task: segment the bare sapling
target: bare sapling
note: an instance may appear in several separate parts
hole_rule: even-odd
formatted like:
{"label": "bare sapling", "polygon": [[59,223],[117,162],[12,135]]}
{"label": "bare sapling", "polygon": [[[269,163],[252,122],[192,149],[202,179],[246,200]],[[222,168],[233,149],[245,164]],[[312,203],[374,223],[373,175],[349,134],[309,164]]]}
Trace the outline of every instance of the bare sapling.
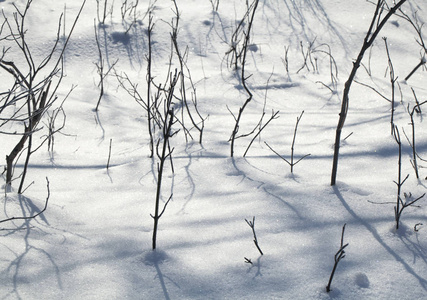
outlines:
{"label": "bare sapling", "polygon": [[[255,216],[254,216],[252,221],[247,221],[249,220],[245,219],[246,223],[251,227],[253,234],[253,241],[256,247],[262,256],[263,254],[263,252],[260,247],[258,243],[258,242],[255,230]],[[250,260],[246,259],[248,263],[250,262],[251,264]]]}
{"label": "bare sapling", "polygon": [[394,126],[393,134],[396,142],[398,145],[398,180],[393,182],[397,185],[397,193],[396,204],[394,207],[395,218],[396,226],[396,230],[400,229],[399,228],[401,215],[404,209],[414,204],[418,201],[425,196],[425,193],[421,196],[413,200],[411,193],[407,194],[405,192],[405,201],[402,200],[401,193],[402,187],[405,182],[408,178],[409,174],[402,180],[402,146],[399,131],[397,126]]}
{"label": "bare sapling", "polygon": [[361,66],[363,67],[370,78],[372,78],[371,60],[372,56],[372,48],[373,50],[372,46],[369,50],[368,59],[367,66],[365,63],[361,62]]}
{"label": "bare sapling", "polygon": [[299,160],[294,161],[295,142],[297,133],[298,126],[304,112],[303,110],[299,117],[297,117],[297,119],[294,131],[292,144],[291,145],[291,154],[290,161],[285,158],[273,149],[269,144],[265,142],[265,143],[271,151],[272,151],[278,156],[286,162],[290,167],[291,174],[292,172],[293,174],[293,169],[295,165],[305,158],[311,155],[312,154],[307,154],[298,159]]}
{"label": "bare sapling", "polygon": [[[54,151],[55,137],[56,133],[60,133],[64,135],[68,135],[61,132],[65,126],[66,122],[66,114],[63,106],[65,102],[76,86],[72,86],[70,90],[63,100],[61,104],[50,113],[48,111],[46,112],[48,121],[45,124],[48,129],[48,133],[44,136],[47,141],[47,145],[48,151],[50,154],[52,160],[54,156]],[[57,123],[58,119],[63,119],[58,128]]]}
{"label": "bare sapling", "polygon": [[401,195],[401,190],[402,186],[405,182],[409,176],[409,173],[402,181],[402,170],[401,172],[402,166],[401,162],[402,158],[402,148],[399,130],[397,126],[394,126],[393,134],[396,142],[398,145],[398,178],[397,183],[395,180],[394,183],[396,184],[397,188],[397,192],[396,205],[394,208],[396,225],[396,229],[400,228],[399,227],[399,221],[401,213],[401,202],[402,204]]}
{"label": "bare sapling", "polygon": [[154,128],[153,119],[151,111],[152,111],[152,106],[151,102],[152,98],[151,89],[153,77],[152,76],[152,34],[155,24],[153,21],[152,8],[149,8],[148,15],[149,21],[147,30],[148,44],[148,52],[146,56],[147,64],[147,72],[146,76],[147,90],[147,110],[148,124],[148,128],[150,143],[150,158],[154,157],[154,143],[153,132]]}
{"label": "bare sapling", "polygon": [[[320,83],[321,84],[325,87],[330,90],[333,95],[337,93],[338,75],[338,68],[330,46],[326,43],[322,43],[322,44],[315,46],[311,51],[312,53],[315,57],[315,61],[316,71],[319,72],[318,61],[319,60],[317,56],[322,55],[322,56],[326,56],[329,62],[330,84],[325,84],[324,82],[320,81],[316,81],[316,83]],[[319,58],[323,59],[323,57]]]}
{"label": "bare sapling", "polygon": [[307,49],[308,50],[304,50],[304,45],[302,41],[300,41],[301,55],[302,53],[303,59],[303,65],[297,70],[297,74],[302,70],[305,68],[310,72],[311,71],[310,67],[308,63],[310,63],[311,66],[313,71],[317,70],[316,69],[316,67],[314,63],[313,64],[312,51],[316,38],[313,41],[309,42]]}
{"label": "bare sapling", "polygon": [[112,145],[112,139],[110,139],[109,145],[109,149],[107,162],[106,166],[107,172],[109,169],[111,157]]}
{"label": "bare sapling", "polygon": [[[335,59],[332,54],[331,47],[327,44],[325,43],[318,46],[314,49],[314,53],[322,53],[326,55],[328,57],[329,61],[329,67],[330,77],[332,88],[334,92],[332,93],[335,93],[337,88],[338,80],[338,68]],[[326,50],[322,49],[326,47]]]}
{"label": "bare sapling", "polygon": [[269,83],[272,76],[274,72],[274,68],[273,70],[269,77],[267,81],[266,88],[266,90],[264,100],[263,110],[262,114],[258,123],[254,129],[250,134],[254,133],[256,130],[257,132],[252,138],[250,142],[247,147],[246,151],[244,152],[243,157],[246,157],[247,154],[254,141],[261,135],[261,133],[267,126],[270,122],[278,118],[279,111],[276,111],[272,110],[270,118],[264,123],[264,118],[266,114],[265,110],[267,101],[267,95],[269,88]]}
{"label": "bare sapling", "polygon": [[[319,60],[323,60],[326,56],[329,62],[330,84],[331,85],[318,81],[315,83],[320,83],[331,91],[332,95],[336,93],[338,76],[338,68],[330,46],[326,43],[322,43],[318,45],[315,45],[316,39],[315,37],[308,45],[307,50],[304,50],[304,46],[302,42],[300,42],[301,53],[303,57],[303,65],[298,69],[297,74],[305,68],[310,72],[320,73]],[[285,48],[285,60],[283,60],[287,72],[289,71],[288,66],[287,56],[288,48]]]}
{"label": "bare sapling", "polygon": [[421,114],[422,113],[421,106],[420,102],[419,102],[415,91],[414,88],[411,88],[412,92],[413,93],[415,102],[417,107],[416,106],[415,111],[417,114]]}
{"label": "bare sapling", "polygon": [[[420,21],[418,17],[417,12],[414,12],[411,17],[407,14],[400,8],[399,8],[395,15],[403,19],[409,23],[413,27],[416,32],[416,36],[415,41],[420,47],[420,61],[409,73],[405,78],[405,81],[408,81],[412,76],[419,68],[423,66],[425,67],[426,61],[427,47],[424,41],[423,35],[422,31],[424,23]],[[354,82],[371,89],[383,98],[389,102],[392,102],[392,100],[385,96],[373,87],[354,80]],[[372,52],[372,48],[371,46],[369,53],[368,67],[362,64],[370,78],[372,75],[370,64],[371,56]],[[396,77],[395,79],[400,91],[400,86]],[[389,64],[392,62],[389,60]],[[390,129],[393,131],[393,128]]]}
{"label": "bare sapling", "polygon": [[[199,138],[198,140],[199,144],[202,144],[205,125],[206,120],[208,119],[209,115],[203,117],[199,109],[197,97],[197,90],[193,80],[189,69],[187,65],[185,63],[186,70],[188,75],[188,79],[190,84],[191,94],[191,101],[193,105],[191,106],[193,107],[196,114],[196,116],[191,112],[190,111],[190,107],[186,99],[186,97],[184,102],[188,115],[189,116],[194,128],[199,132]],[[181,95],[183,94],[181,91]],[[198,120],[195,119],[197,118]]]}
{"label": "bare sapling", "polygon": [[410,24],[415,30],[417,34],[416,42],[421,48],[420,54],[421,54],[420,62],[415,66],[409,74],[405,77],[405,81],[408,81],[413,74],[421,67],[426,65],[427,46],[425,42],[424,41],[422,30],[424,25],[424,23],[420,21],[418,17],[417,12],[414,13],[412,18],[409,16],[400,8],[398,13],[397,15],[405,20],[410,23]]}
{"label": "bare sapling", "polygon": [[[364,69],[372,82],[374,79],[372,76],[371,62],[372,54],[373,50],[372,52],[373,47],[372,47],[368,49],[370,50],[369,51],[367,59],[367,64],[365,64],[362,62],[361,61],[361,65]],[[385,100],[391,103],[392,101],[390,98],[379,91],[373,86],[370,85],[359,81],[355,79],[353,81],[358,84],[362,86],[370,89],[373,91]]]}
{"label": "bare sapling", "polygon": [[[132,27],[136,24],[139,16],[137,9],[139,2],[139,0],[134,1],[122,0],[121,11],[122,22],[124,26],[127,26],[125,33],[128,33]],[[129,24],[126,19],[128,16],[131,20]]]}
{"label": "bare sapling", "polygon": [[230,49],[225,53],[226,57],[227,65],[228,68],[232,68],[237,71],[239,67],[239,63],[242,64],[243,53],[245,50],[243,42],[243,46],[240,45],[241,41],[246,39],[244,30],[244,26],[245,22],[250,21],[246,19],[250,17],[250,11],[253,6],[253,4],[249,7],[248,2],[247,2],[247,9],[243,17],[237,25],[231,37],[230,45]]}
{"label": "bare sapling", "polygon": [[[57,99],[56,92],[61,83],[64,76],[63,69],[63,56],[71,35],[81,13],[86,1],[84,0],[76,17],[69,34],[60,50],[59,48],[62,14],[59,21],[56,37],[53,46],[44,59],[37,65],[26,39],[26,31],[25,20],[33,0],[28,0],[24,10],[20,11],[17,6],[13,4],[16,11],[13,16],[13,22],[9,20],[3,10],[4,24],[9,30],[8,40],[15,46],[14,51],[20,54],[22,59],[18,64],[5,58],[12,45],[4,51],[0,61],[0,69],[6,72],[14,83],[6,96],[1,98],[1,126],[7,123],[23,124],[23,132],[8,133],[12,135],[20,136],[19,140],[6,158],[6,191],[11,188],[14,166],[24,150],[26,150],[23,170],[20,176],[20,182],[18,193],[22,193],[29,162],[31,155],[42,146],[33,146],[33,135],[42,129],[40,122]],[[48,140],[52,135],[48,134],[41,144]],[[7,108],[12,106],[17,107],[11,112]]]}
{"label": "bare sapling", "polygon": [[110,7],[110,9],[108,12],[107,8],[108,4],[108,0],[104,0],[101,8],[100,2],[102,2],[102,0],[96,0],[97,4],[97,14],[98,22],[103,25],[105,25],[105,21],[107,17],[110,13],[111,16],[113,12],[113,3]]}
{"label": "bare sapling", "polygon": [[[411,162],[413,169],[414,167],[415,174],[417,179],[419,179],[419,168],[418,164],[417,159],[419,156],[416,149],[415,126],[414,115],[417,111],[417,113],[421,113],[421,105],[427,103],[427,101],[425,101],[421,103],[419,103],[417,99],[414,91],[413,90],[416,101],[417,104],[411,109],[410,110],[409,105],[408,103],[407,111],[410,117],[411,122],[410,120],[412,138],[411,142],[405,132],[404,132],[406,139],[407,137],[408,142],[412,149],[412,158]],[[419,158],[422,160],[424,159]]]}
{"label": "bare sapling", "polygon": [[404,201],[400,198],[397,200],[399,204],[395,206],[395,212],[396,230],[400,229],[399,228],[399,226],[401,215],[404,209],[415,204],[418,200],[422,199],[425,195],[425,193],[420,196],[421,197],[415,198],[413,197],[411,193],[404,193],[404,197],[405,199]]}
{"label": "bare sapling", "polygon": [[104,83],[105,79],[117,63],[118,59],[110,66],[106,72],[104,71],[105,69],[105,65],[99,40],[97,31],[98,31],[97,27],[94,20],[95,39],[96,41],[98,52],[98,60],[95,64],[97,68],[97,72],[99,76],[99,80],[98,87],[100,90],[99,96],[96,107],[95,106],[95,111],[98,111],[100,103],[104,94]]}
{"label": "bare sapling", "polygon": [[[172,101],[175,87],[178,83],[179,77],[177,70],[175,70],[175,74],[170,74],[169,88],[165,91],[164,108],[161,123],[161,135],[157,141],[156,146],[156,153],[158,158],[157,169],[157,185],[155,203],[155,211],[154,215],[151,215],[154,221],[152,241],[152,249],[155,250],[157,245],[157,237],[158,223],[164,212],[168,204],[172,198],[172,193],[163,206],[163,210],[160,210],[160,205],[162,186],[163,174],[166,160],[171,158],[173,150],[170,146],[170,139],[179,131],[173,131],[172,127],[176,122],[176,118],[174,114],[173,103]],[[173,166],[172,171],[173,173]]]}
{"label": "bare sapling", "polygon": [[267,121],[263,124],[263,119],[266,114],[264,110],[260,120],[255,129],[252,133],[255,132],[256,128],[258,128],[258,129],[257,133],[253,136],[245,151],[243,155],[245,158],[251,146],[255,140],[259,137],[261,133],[271,122],[272,121],[278,118],[279,111],[276,111],[272,110],[271,115]]}
{"label": "bare sapling", "polygon": [[115,75],[119,83],[119,86],[125,90],[137,104],[141,106],[143,110],[147,113],[147,117],[148,121],[147,123],[149,138],[150,157],[153,157],[155,149],[154,134],[156,127],[160,127],[161,120],[159,118],[159,111],[158,106],[159,104],[157,100],[159,98],[163,88],[160,86],[157,93],[152,95],[150,91],[150,97],[146,99],[140,92],[138,88],[138,84],[132,81],[126,73],[118,74],[115,70]]}
{"label": "bare sapling", "polygon": [[152,92],[153,81],[152,68],[152,38],[153,30],[155,25],[152,13],[153,7],[151,6],[147,10],[148,18],[147,34],[148,40],[148,50],[145,58],[147,62],[146,84],[147,87],[145,99],[138,89],[138,84],[132,81],[126,73],[118,74],[115,69],[115,75],[119,83],[119,86],[122,88],[134,99],[136,103],[140,105],[147,114],[147,129],[149,136],[150,159],[154,156],[155,148],[154,135],[156,131],[156,127],[160,127],[160,123],[158,116],[159,104],[157,100],[160,98],[160,94],[162,90],[161,85],[158,89],[156,94]]}
{"label": "bare sapling", "polygon": [[[48,121],[46,124],[48,128],[47,141],[48,152],[50,153],[52,159],[53,157],[55,138],[55,134],[56,132],[60,132],[65,126],[66,120],[66,115],[62,105],[55,109],[54,109],[52,113],[47,112],[47,115]],[[56,119],[59,117],[60,113],[62,117],[62,123],[61,123],[59,128],[56,127]]]}
{"label": "bare sapling", "polygon": [[216,12],[218,11],[219,4],[220,0],[209,0],[212,6],[212,10]]}
{"label": "bare sapling", "polygon": [[284,57],[281,58],[283,64],[285,68],[285,70],[289,77],[289,60],[288,56],[290,46],[284,46]]}
{"label": "bare sapling", "polygon": [[379,33],[392,15],[407,1],[405,0],[401,0],[394,5],[393,7],[389,8],[385,16],[382,15],[385,9],[385,1],[381,0],[378,0],[376,6],[375,11],[360,51],[356,59],[353,63],[353,66],[348,79],[344,86],[343,96],[341,106],[341,110],[339,114],[339,119],[336,131],[334,149],[333,164],[331,178],[331,185],[336,185],[336,180],[341,137],[341,133],[347,116],[349,104],[349,97],[351,86],[355,78],[357,71],[360,66],[365,53],[372,45]]}
{"label": "bare sapling", "polygon": [[131,16],[136,16],[136,9],[139,3],[139,0],[134,1],[122,0],[121,8],[121,12],[122,20],[125,20],[126,16],[126,15]]}
{"label": "bare sapling", "polygon": [[[242,135],[238,136],[239,127],[241,118],[244,111],[247,106],[251,101],[253,97],[253,95],[249,88],[248,88],[246,80],[251,76],[246,77],[245,69],[247,52],[250,39],[250,35],[256,10],[259,2],[259,0],[255,0],[249,8],[248,6],[247,14],[249,19],[247,31],[243,31],[244,39],[242,50],[243,52],[241,58],[241,82],[244,89],[248,97],[244,103],[239,109],[237,116],[233,115],[235,120],[235,124],[229,141],[231,141],[230,156],[233,157],[234,155],[234,148],[235,140],[243,136]],[[237,68],[237,61],[236,63],[236,70]]]}
{"label": "bare sapling", "polygon": [[[190,71],[186,62],[188,55],[188,46],[184,52],[182,52],[179,46],[178,41],[180,14],[176,0],[173,0],[175,17],[171,24],[172,31],[171,34],[171,38],[175,54],[177,56],[180,68],[179,76],[180,84],[179,89],[181,97],[182,107],[184,107],[191,122],[192,128],[187,128],[185,124],[184,108],[181,112],[181,118],[180,122],[183,128],[184,133],[187,141],[187,136],[191,136],[190,131],[194,127],[199,133],[199,138],[198,140],[200,144],[202,143],[204,126],[205,126],[205,121],[207,117],[202,117],[198,108],[196,89],[192,79]],[[191,97],[195,113],[192,112],[187,96],[186,76],[188,79],[192,90]]]}
{"label": "bare sapling", "polygon": [[393,134],[394,125],[394,121],[395,101],[395,84],[398,78],[399,77],[395,77],[394,69],[390,54],[386,37],[383,37],[383,38],[385,45],[388,60],[388,64],[389,74],[391,86],[391,116],[390,120],[391,128],[391,134]]}
{"label": "bare sapling", "polygon": [[348,243],[344,245],[344,236],[345,228],[346,224],[344,224],[342,230],[340,247],[339,249],[336,253],[334,257],[334,265],[331,273],[329,279],[328,283],[326,287],[326,291],[328,294],[331,290],[331,286],[333,278],[337,268],[339,261],[345,257],[345,253],[344,249],[350,244]]}

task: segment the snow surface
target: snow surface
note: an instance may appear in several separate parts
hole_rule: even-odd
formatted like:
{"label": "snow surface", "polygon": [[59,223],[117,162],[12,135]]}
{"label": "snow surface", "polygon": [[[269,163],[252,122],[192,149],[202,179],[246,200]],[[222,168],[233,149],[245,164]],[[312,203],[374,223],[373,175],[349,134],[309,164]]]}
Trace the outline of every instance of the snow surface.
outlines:
{"label": "snow surface", "polygon": [[[229,138],[234,125],[234,116],[247,98],[235,70],[227,68],[225,57],[233,31],[245,12],[245,1],[220,1],[218,12],[213,11],[209,0],[177,0],[180,13],[179,43],[182,51],[188,46],[188,66],[196,86],[199,109],[202,115],[208,116],[201,146],[196,140],[186,142],[182,131],[172,138],[175,174],[167,164],[162,193],[163,204],[173,191],[173,198],[159,222],[157,250],[151,251],[157,158],[150,158],[146,112],[120,87],[114,75],[105,78],[106,90],[98,112],[94,111],[99,96],[97,64],[99,59],[94,32],[94,20],[97,16],[96,1],[87,1],[65,53],[65,77],[57,93],[59,103],[75,84],[74,90],[64,104],[66,127],[56,136],[53,155],[45,145],[31,157],[26,185],[35,182],[21,196],[16,193],[19,179],[13,182],[13,191],[3,195],[1,218],[35,214],[43,208],[47,193],[45,176],[50,180],[50,196],[48,208],[42,215],[30,220],[1,223],[0,234],[0,299],[425,299],[427,294],[427,239],[426,198],[402,212],[401,230],[395,231],[393,204],[396,198],[398,147],[390,132],[390,104],[370,89],[354,83],[350,94],[350,106],[342,138],[352,133],[342,144],[336,186],[330,187],[333,147],[343,87],[367,31],[375,6],[366,1],[320,0],[280,0],[260,1],[254,20],[246,70],[249,88],[255,96],[243,114],[239,133],[248,132],[257,124],[265,104],[266,117],[278,109],[280,117],[270,123],[243,158],[250,138],[238,139],[231,159]],[[383,36],[387,37],[391,56],[402,94],[397,89],[395,121],[401,131],[403,148],[402,174],[410,174],[401,191],[420,197],[426,190],[426,169],[420,169],[420,180],[416,179],[410,161],[412,151],[401,130],[411,135],[407,105],[414,106],[413,87],[420,102],[427,100],[426,69],[419,69],[406,83],[403,79],[419,63],[421,51],[415,31],[405,20],[393,16],[374,44],[370,56],[371,78],[361,66],[356,80],[370,85],[388,97],[392,95]],[[118,59],[115,69],[118,74],[125,72],[138,86],[143,96],[146,90],[148,1],[140,1],[137,8],[137,21],[126,34],[132,20],[129,16],[123,21],[120,14],[121,0],[116,2],[104,25],[96,24],[106,65],[110,66]],[[26,21],[27,39],[36,61],[41,61],[49,51],[55,39],[60,14],[65,11],[65,32],[69,31],[82,1],[33,1]],[[173,1],[159,0],[155,3],[153,39],[153,72],[157,83],[163,82],[168,70]],[[303,69],[297,73],[304,61],[302,54],[312,41],[323,50],[329,45],[338,68],[338,85],[333,93],[320,82],[333,88],[330,73],[329,57],[322,52],[314,53],[312,59],[317,58],[318,71]],[[303,112],[294,146],[296,158],[311,154],[296,165],[292,175],[288,165],[271,151],[264,141],[289,160],[296,118]],[[346,257],[340,261],[329,294],[325,290],[340,243],[342,227],[345,223]],[[427,132],[423,114],[416,116],[417,150],[423,158],[427,150]],[[425,20],[427,2],[409,0],[402,8],[410,15],[417,10],[420,20]],[[9,153],[19,137],[1,134],[0,158]],[[1,0],[4,16],[12,17],[14,3],[22,9],[26,1]],[[265,255],[260,255],[253,242],[252,230],[245,221],[254,217],[258,242]],[[285,47],[289,47],[289,74],[284,67]],[[112,143],[110,169],[106,170],[110,139]],[[12,50],[7,58],[19,57],[19,52]],[[7,82],[0,82],[2,91],[10,87]],[[22,157],[17,166],[16,175],[24,164]],[[413,231],[416,223],[426,224]],[[363,63],[368,66],[368,53]],[[7,72],[1,70],[2,81]],[[247,257],[253,264],[244,263]]]}

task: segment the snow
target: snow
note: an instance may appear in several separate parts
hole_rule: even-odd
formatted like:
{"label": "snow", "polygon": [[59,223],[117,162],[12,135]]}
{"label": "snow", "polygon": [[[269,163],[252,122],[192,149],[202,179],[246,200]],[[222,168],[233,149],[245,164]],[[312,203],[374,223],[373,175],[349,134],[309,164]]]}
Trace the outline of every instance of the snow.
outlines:
{"label": "snow", "polygon": [[[330,186],[334,138],[344,85],[368,28],[375,6],[367,1],[288,1],[260,1],[255,17],[246,68],[248,86],[255,96],[243,114],[239,133],[248,132],[257,124],[265,106],[265,121],[274,109],[281,116],[269,124],[243,158],[250,137],[236,140],[234,157],[230,157],[229,138],[234,126],[234,116],[247,98],[236,71],[228,68],[225,56],[234,29],[245,12],[245,1],[220,1],[218,12],[212,11],[211,1],[203,0],[177,1],[180,14],[178,41],[182,52],[188,47],[188,67],[197,89],[198,109],[206,119],[202,145],[198,143],[196,130],[191,131],[195,139],[186,141],[182,130],[172,138],[174,174],[166,163],[162,194],[162,206],[173,192],[173,197],[159,221],[157,249],[153,252],[151,244],[158,158],[150,158],[146,112],[122,89],[112,71],[105,81],[105,92],[98,111],[94,111],[99,96],[97,64],[99,59],[94,32],[94,21],[97,17],[96,0],[86,3],[65,53],[65,76],[57,93],[59,103],[76,86],[64,104],[66,127],[55,135],[54,153],[49,153],[45,144],[31,158],[25,186],[30,185],[21,196],[17,193],[19,178],[12,183],[12,192],[2,192],[0,219],[33,215],[43,209],[47,195],[46,176],[49,180],[50,196],[47,210],[34,219],[9,221],[0,224],[0,299],[424,299],[427,292],[427,221],[426,198],[403,211],[400,230],[395,231],[394,208],[396,196],[398,148],[390,129],[390,104],[369,88],[353,83],[348,115],[343,131],[340,156],[336,186]],[[421,168],[418,181],[410,162],[412,150],[403,134],[411,135],[407,105],[414,106],[413,87],[420,102],[426,100],[426,68],[420,68],[406,83],[404,79],[420,61],[421,48],[415,41],[416,33],[406,20],[393,16],[374,44],[370,56],[371,78],[361,66],[356,77],[390,98],[391,91],[386,51],[382,37],[386,36],[401,92],[397,89],[395,119],[400,131],[403,145],[402,176],[410,175],[401,190],[418,198],[426,191],[426,170]],[[118,59],[114,72],[127,75],[137,84],[142,96],[146,93],[148,3],[141,1],[137,7],[137,22],[131,25],[132,18],[121,19],[121,1],[116,1],[103,26],[95,20],[106,66],[110,66]],[[27,39],[36,62],[41,62],[55,41],[59,16],[65,11],[65,32],[69,32],[82,1],[33,1],[26,19]],[[153,13],[153,74],[155,83],[162,83],[168,74],[170,50],[170,23],[174,17],[172,0],[157,0]],[[319,82],[332,87],[329,57],[323,53],[312,54],[318,59],[318,70],[300,69],[304,62],[301,47],[306,51],[314,40],[313,46],[329,45],[338,68],[337,90],[332,92]],[[289,160],[296,119],[303,112],[295,142],[295,159],[311,153],[296,165],[292,174],[289,165],[269,150],[264,141]],[[424,114],[415,116],[417,151],[425,158],[427,139]],[[346,256],[339,262],[330,293],[325,292],[345,223]],[[402,9],[409,15],[414,11],[425,22],[426,2],[417,0],[403,4]],[[17,143],[17,136],[1,134],[0,157],[5,157]],[[5,16],[11,18],[15,6],[23,8],[27,1],[0,1]],[[255,216],[255,231],[264,256],[255,248],[251,229],[246,222]],[[10,89],[6,71],[1,70],[1,92]],[[285,47],[289,47],[289,74],[284,67]],[[19,52],[13,48],[4,59],[19,59]],[[21,173],[24,160],[22,155],[14,175]],[[7,130],[22,130],[22,124],[8,125]],[[106,169],[111,139],[111,166]],[[0,41],[2,49],[11,43]],[[368,67],[368,52],[363,62]],[[4,173],[0,180],[5,189]],[[178,66],[175,56],[173,69]]]}

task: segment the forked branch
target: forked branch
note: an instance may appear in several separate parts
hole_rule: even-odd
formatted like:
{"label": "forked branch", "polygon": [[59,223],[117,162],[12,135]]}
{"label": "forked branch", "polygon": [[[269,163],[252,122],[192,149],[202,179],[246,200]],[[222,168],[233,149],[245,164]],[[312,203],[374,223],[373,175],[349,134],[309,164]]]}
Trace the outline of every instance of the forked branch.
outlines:
{"label": "forked branch", "polygon": [[352,83],[354,81],[357,71],[360,66],[365,53],[372,45],[374,41],[388,20],[407,0],[401,0],[388,10],[387,14],[381,19],[382,13],[384,9],[385,1],[381,0],[378,0],[375,11],[368,30],[363,42],[361,49],[356,59],[353,63],[353,67],[344,87],[343,96],[336,133],[334,148],[333,164],[331,178],[331,185],[335,185],[337,173],[339,152],[340,148],[341,134],[347,115],[349,104],[349,95]]}
{"label": "forked branch", "polygon": [[254,216],[252,221],[248,221],[246,218],[245,220],[250,227],[251,227],[253,234],[254,239],[253,240],[256,247],[262,256],[263,254],[263,253],[259,246],[255,230],[255,216]]}
{"label": "forked branch", "polygon": [[[247,14],[248,16],[248,27],[247,32],[244,32],[244,40],[242,48],[241,69],[241,82],[245,91],[248,96],[246,100],[243,105],[239,109],[239,113],[238,111],[237,117],[233,115],[236,121],[230,138],[231,143],[230,152],[230,156],[233,157],[234,155],[234,146],[236,138],[238,138],[237,134],[238,134],[240,123],[241,118],[244,111],[247,106],[251,101],[253,97],[252,93],[249,89],[246,81],[250,76],[246,76],[245,69],[247,52],[250,39],[250,35],[256,10],[258,6],[259,0],[255,0],[250,7],[248,6]],[[236,70],[237,68],[237,58],[236,60]]]}
{"label": "forked branch", "polygon": [[344,224],[342,230],[340,247],[338,251],[336,253],[334,257],[334,265],[329,279],[328,284],[325,291],[329,293],[331,290],[331,284],[336,270],[338,265],[339,261],[345,257],[345,253],[344,249],[350,244],[348,243],[344,245],[344,236],[345,228],[346,224]]}
{"label": "forked branch", "polygon": [[298,126],[304,112],[303,110],[299,117],[297,117],[297,120],[294,131],[293,139],[291,147],[291,156],[290,161],[289,161],[277,152],[266,142],[265,143],[268,147],[273,152],[288,164],[291,168],[291,173],[293,173],[293,167],[297,164],[302,160],[307,157],[311,155],[312,154],[307,154],[303,156],[296,161],[294,161],[294,155],[295,143]]}

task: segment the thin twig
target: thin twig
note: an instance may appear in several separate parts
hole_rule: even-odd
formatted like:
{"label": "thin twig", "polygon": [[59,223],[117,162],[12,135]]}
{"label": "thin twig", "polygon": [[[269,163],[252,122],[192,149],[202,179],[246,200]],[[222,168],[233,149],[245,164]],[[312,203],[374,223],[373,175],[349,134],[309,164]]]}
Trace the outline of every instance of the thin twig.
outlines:
{"label": "thin twig", "polygon": [[344,249],[350,244],[348,243],[344,245],[344,236],[345,228],[346,224],[344,224],[342,230],[340,247],[334,257],[334,261],[335,261],[333,269],[330,276],[328,284],[326,288],[326,291],[329,293],[331,290],[331,285],[336,269],[338,265],[339,261],[345,257],[345,253]]}
{"label": "thin twig", "polygon": [[255,240],[253,240],[256,247],[262,256],[263,254],[263,253],[259,246],[257,238],[255,231],[255,216],[254,216],[252,221],[248,221],[246,218],[245,220],[247,223],[251,228],[253,233],[254,239]]}
{"label": "thin twig", "polygon": [[108,171],[110,162],[111,155],[112,143],[112,139],[110,139],[109,148],[108,160],[107,163],[106,168]]}

